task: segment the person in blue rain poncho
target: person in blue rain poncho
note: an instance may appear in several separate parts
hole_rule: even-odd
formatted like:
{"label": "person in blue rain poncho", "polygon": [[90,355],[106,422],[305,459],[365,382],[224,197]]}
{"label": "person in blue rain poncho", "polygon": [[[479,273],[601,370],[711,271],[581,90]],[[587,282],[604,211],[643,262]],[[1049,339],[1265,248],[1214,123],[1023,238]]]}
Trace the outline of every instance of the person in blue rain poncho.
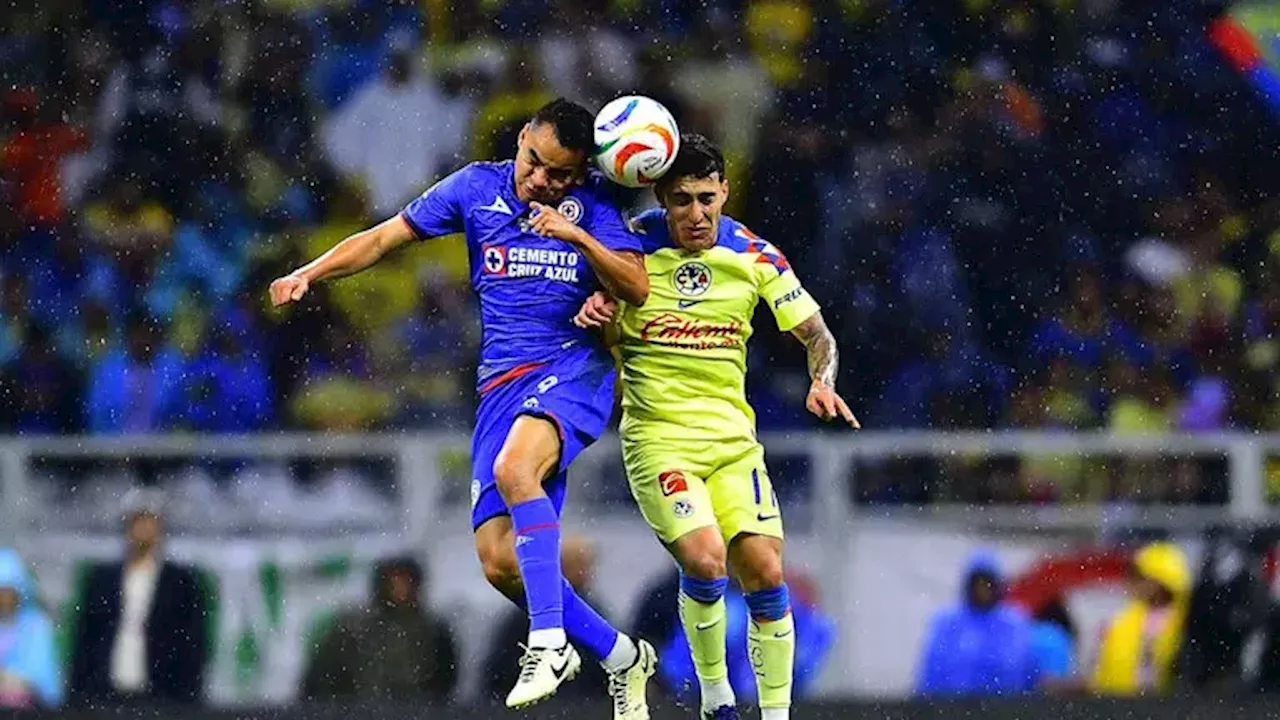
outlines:
{"label": "person in blue rain poncho", "polygon": [[1003,600],[1004,581],[995,556],[979,551],[971,559],[964,574],[961,601],[939,611],[931,622],[917,671],[916,692],[925,696],[1009,696],[1038,690],[1042,673],[1032,621]]}
{"label": "person in blue rain poncho", "polygon": [[63,692],[55,650],[54,627],[48,616],[35,600],[32,581],[20,556],[11,549],[0,549],[0,708],[55,707],[61,704]]}

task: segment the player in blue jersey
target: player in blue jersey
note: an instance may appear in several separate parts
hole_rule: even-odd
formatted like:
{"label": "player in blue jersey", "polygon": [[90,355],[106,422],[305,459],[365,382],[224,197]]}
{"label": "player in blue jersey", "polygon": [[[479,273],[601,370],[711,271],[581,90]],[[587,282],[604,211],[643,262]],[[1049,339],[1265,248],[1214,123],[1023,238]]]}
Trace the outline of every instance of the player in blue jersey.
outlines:
{"label": "player in blue jersey", "polygon": [[566,490],[566,471],[573,459],[604,431],[614,404],[614,360],[598,338],[571,321],[587,297],[600,287],[630,303],[644,304],[649,290],[640,241],[626,225],[602,176],[587,169],[593,150],[593,115],[585,108],[560,98],[539,110],[519,134],[517,158],[503,162],[475,162],[442,179],[392,218],[343,240],[324,255],[271,284],[270,297],[276,306],[300,300],[313,282],[358,273],[406,242],[461,232],[467,236],[473,285],[480,301],[483,337],[477,385],[480,398],[473,441],[472,521],[477,552],[490,584],[530,612],[530,633],[519,679],[507,699],[508,707],[523,707],[548,697],[579,670],[581,661],[569,638],[598,656],[607,671],[616,720],[643,720],[649,717],[645,691],[656,664],[654,648],[615,630],[580,598],[561,574],[559,516]]}

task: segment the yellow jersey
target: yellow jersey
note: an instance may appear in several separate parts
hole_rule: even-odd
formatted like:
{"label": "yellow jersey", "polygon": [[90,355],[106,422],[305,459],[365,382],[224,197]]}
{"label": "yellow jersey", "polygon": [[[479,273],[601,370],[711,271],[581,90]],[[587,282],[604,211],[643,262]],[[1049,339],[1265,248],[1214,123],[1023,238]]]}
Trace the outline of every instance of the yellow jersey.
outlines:
{"label": "yellow jersey", "polygon": [[677,247],[668,230],[665,210],[652,210],[633,220],[633,228],[641,234],[651,291],[644,306],[621,305],[617,330],[623,382],[623,416],[620,429],[624,440],[755,440],[755,415],[745,396],[746,347],[753,330],[751,322],[758,301],[763,300],[773,313],[780,331],[789,331],[819,311],[817,303],[802,286],[781,251],[729,216],[721,216],[716,245],[705,250],[690,252]]}

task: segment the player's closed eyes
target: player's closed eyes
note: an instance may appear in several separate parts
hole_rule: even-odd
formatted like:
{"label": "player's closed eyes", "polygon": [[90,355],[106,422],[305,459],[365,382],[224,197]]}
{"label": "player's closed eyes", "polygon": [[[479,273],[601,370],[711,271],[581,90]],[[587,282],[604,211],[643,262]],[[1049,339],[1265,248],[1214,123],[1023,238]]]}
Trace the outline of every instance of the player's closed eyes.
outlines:
{"label": "player's closed eyes", "polygon": [[573,170],[564,168],[553,168],[547,167],[540,157],[531,149],[529,152],[530,163],[535,168],[541,167],[546,168],[548,179],[554,182],[566,182],[572,179]]}

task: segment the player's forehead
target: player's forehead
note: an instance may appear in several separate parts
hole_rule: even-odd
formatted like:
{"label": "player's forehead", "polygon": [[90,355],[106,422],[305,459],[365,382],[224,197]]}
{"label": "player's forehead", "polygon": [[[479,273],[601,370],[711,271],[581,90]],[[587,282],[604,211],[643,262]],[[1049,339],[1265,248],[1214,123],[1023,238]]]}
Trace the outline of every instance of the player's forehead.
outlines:
{"label": "player's forehead", "polygon": [[540,162],[552,169],[575,169],[580,166],[584,159],[581,153],[565,147],[560,143],[554,126],[549,123],[535,123],[529,125],[525,138],[526,149],[536,155]]}
{"label": "player's forehead", "polygon": [[679,177],[673,180],[669,186],[667,192],[673,194],[696,196],[715,193],[720,190],[723,180],[718,173],[713,173],[709,176],[699,177],[688,175]]}

